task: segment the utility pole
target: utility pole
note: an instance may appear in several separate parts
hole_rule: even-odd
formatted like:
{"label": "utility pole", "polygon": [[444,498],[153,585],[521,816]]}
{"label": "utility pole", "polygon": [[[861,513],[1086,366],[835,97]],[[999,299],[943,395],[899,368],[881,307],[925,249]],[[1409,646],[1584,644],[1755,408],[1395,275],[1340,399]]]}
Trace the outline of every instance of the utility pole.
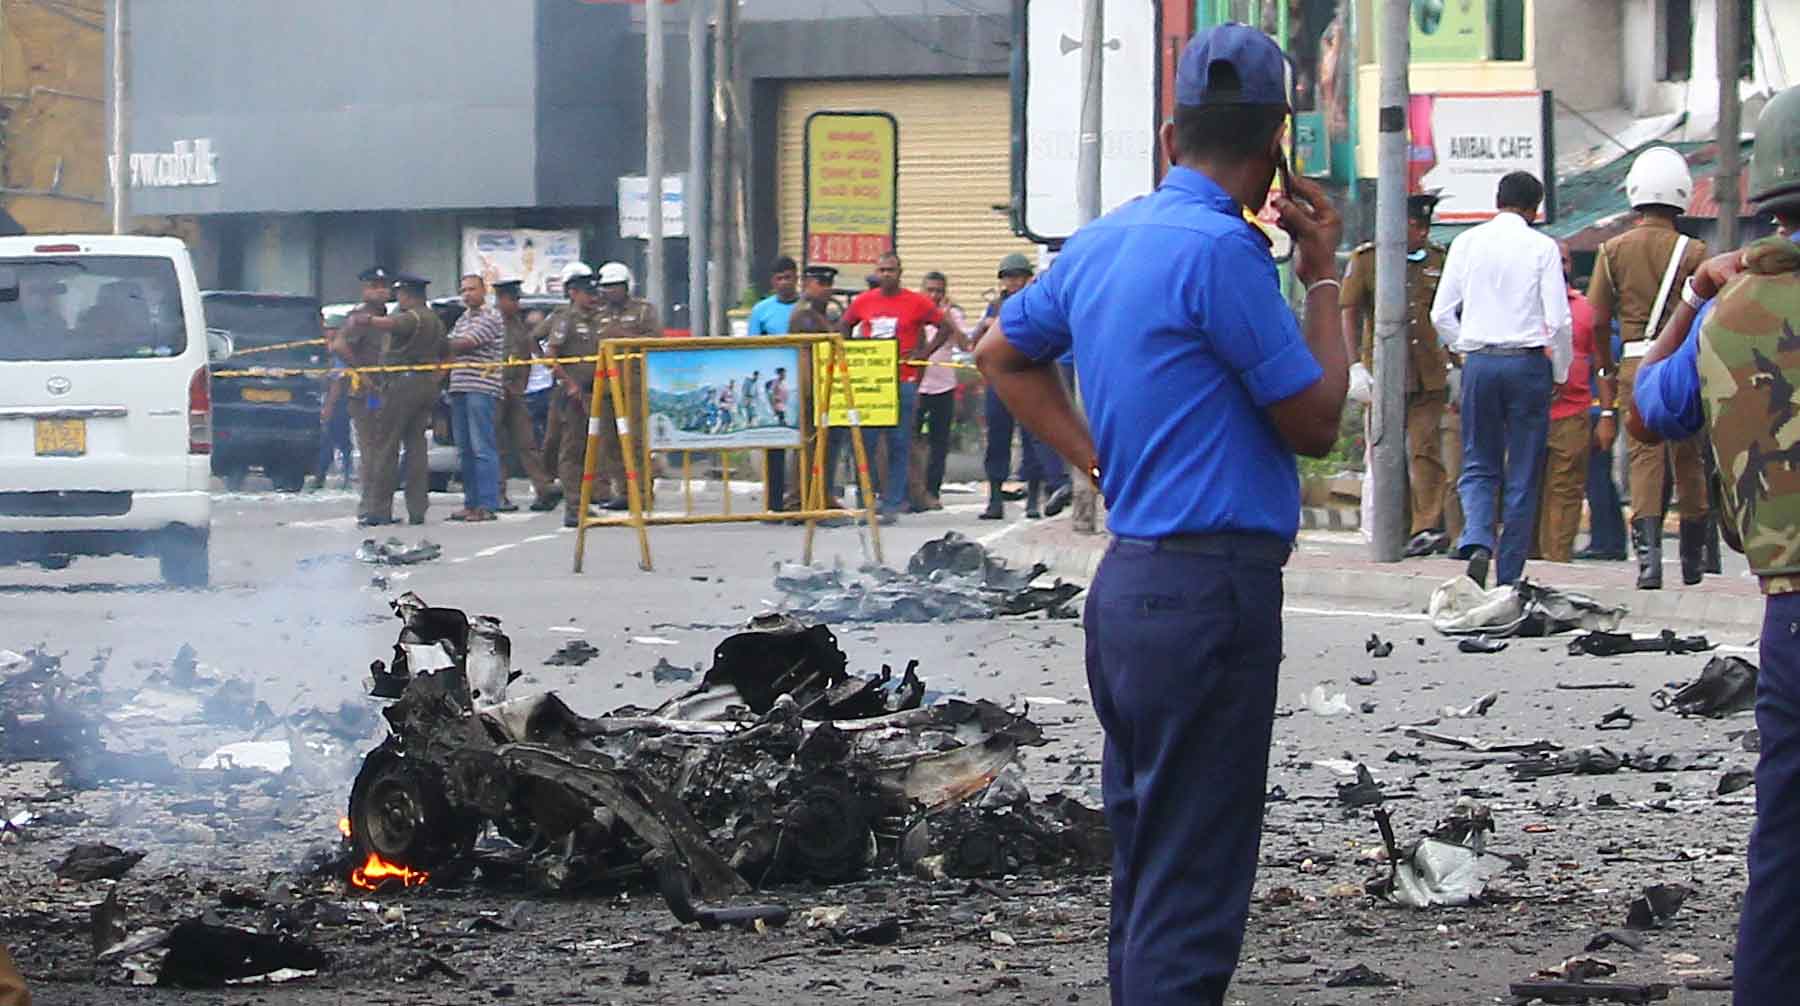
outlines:
{"label": "utility pole", "polygon": [[1402,558],[1407,527],[1404,522],[1406,479],[1404,408],[1406,325],[1406,211],[1408,163],[1406,108],[1409,102],[1408,66],[1410,57],[1409,20],[1411,4],[1388,0],[1381,7],[1378,163],[1376,218],[1376,257],[1374,387],[1370,426],[1371,470],[1364,491],[1374,491],[1372,550],[1375,561],[1396,562]]}
{"label": "utility pole", "polygon": [[717,335],[730,335],[727,311],[733,301],[726,289],[731,272],[730,221],[732,208],[730,163],[733,150],[729,103],[724,91],[734,72],[732,47],[735,31],[735,0],[717,0],[713,42],[713,74],[710,161],[710,250],[715,263],[710,272],[709,307],[712,316],[711,331]]}
{"label": "utility pole", "polygon": [[[1103,54],[1105,50],[1103,0],[1084,0],[1082,38],[1082,95],[1077,170],[1077,195],[1080,224],[1084,226],[1099,217],[1101,202],[1102,106]],[[1097,533],[1097,489],[1086,472],[1070,471],[1072,528],[1079,533]],[[1072,390],[1079,401],[1079,387]]]}
{"label": "utility pole", "polygon": [[1718,211],[1715,251],[1729,251],[1739,246],[1739,225],[1740,132],[1739,70],[1741,42],[1739,0],[1716,0],[1716,55],[1719,85],[1719,102],[1716,135],[1718,147],[1717,170],[1714,182],[1714,196]]}
{"label": "utility pole", "polygon": [[689,171],[684,187],[684,195],[688,257],[688,285],[689,326],[694,336],[710,335],[710,315],[708,311],[708,196],[706,151],[709,125],[708,117],[707,64],[708,58],[706,5],[698,0],[690,0],[689,45],[688,53],[689,73]]}
{"label": "utility pole", "polygon": [[646,4],[646,168],[648,190],[646,278],[643,285],[644,297],[665,313],[669,306],[664,298],[662,185],[663,169],[663,125],[662,121],[664,50],[663,37],[663,16],[661,0],[650,0]]}
{"label": "utility pole", "polygon": [[125,64],[126,0],[113,0],[114,5],[111,32],[112,90],[111,151],[113,169],[111,173],[112,234],[126,234],[129,228],[128,186],[130,169],[127,136],[128,117]]}

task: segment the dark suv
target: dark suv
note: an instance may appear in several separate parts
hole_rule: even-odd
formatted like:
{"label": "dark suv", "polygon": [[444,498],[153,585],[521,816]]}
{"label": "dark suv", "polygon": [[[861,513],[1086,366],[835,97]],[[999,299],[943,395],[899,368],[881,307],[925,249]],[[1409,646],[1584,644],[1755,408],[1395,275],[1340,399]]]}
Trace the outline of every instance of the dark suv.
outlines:
{"label": "dark suv", "polygon": [[[281,492],[299,491],[316,462],[320,443],[324,383],[318,375],[280,374],[281,368],[319,368],[331,366],[331,356],[323,341],[320,300],[311,296],[207,290],[201,293],[207,328],[228,332],[234,341],[234,356],[216,369],[231,372],[271,370],[267,375],[215,377],[212,382],[213,433],[212,470],[233,490],[240,488],[251,468],[260,468]],[[290,348],[262,351],[266,347],[297,343]]]}

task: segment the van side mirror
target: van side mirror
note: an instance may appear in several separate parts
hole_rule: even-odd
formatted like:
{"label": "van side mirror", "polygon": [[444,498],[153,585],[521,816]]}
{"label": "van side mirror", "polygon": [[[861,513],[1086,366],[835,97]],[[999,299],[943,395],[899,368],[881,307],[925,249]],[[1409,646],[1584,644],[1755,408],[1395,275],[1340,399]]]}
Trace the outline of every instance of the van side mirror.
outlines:
{"label": "van side mirror", "polygon": [[230,358],[235,352],[234,340],[228,332],[218,329],[206,330],[209,363],[220,363]]}

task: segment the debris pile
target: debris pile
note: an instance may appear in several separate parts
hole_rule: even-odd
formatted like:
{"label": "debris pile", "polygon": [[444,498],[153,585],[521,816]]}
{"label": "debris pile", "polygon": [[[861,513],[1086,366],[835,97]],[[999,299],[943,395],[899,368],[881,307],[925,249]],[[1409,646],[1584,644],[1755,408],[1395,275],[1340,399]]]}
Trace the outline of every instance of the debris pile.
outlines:
{"label": "debris pile", "polygon": [[412,565],[435,560],[441,556],[442,546],[424,539],[411,546],[398,538],[391,537],[379,543],[376,539],[365,539],[353,554],[359,562],[377,565]]}
{"label": "debris pile", "polygon": [[1466,576],[1455,577],[1434,590],[1427,609],[1434,627],[1441,634],[1482,636],[1489,639],[1515,636],[1540,637],[1573,630],[1615,632],[1628,611],[1623,607],[1607,606],[1589,595],[1542,586],[1524,579],[1486,591]]}
{"label": "debris pile", "polygon": [[550,692],[510,699],[510,643],[494,621],[428,605],[410,593],[393,605],[404,624],[391,663],[373,666],[374,694],[395,700],[384,712],[392,734],[367,757],[350,794],[348,821],[354,862],[453,875],[478,867],[484,877],[522,879],[543,890],[564,891],[637,877],[653,878],[678,918],[716,925],[786,917],[780,906],[710,910],[703,903],[780,882],[833,883],[900,866],[927,876],[995,877],[1025,870],[1092,872],[1110,863],[1110,839],[1099,813],[1059,797],[1034,802],[1011,772],[1020,748],[1045,744],[1041,729],[1024,715],[987,701],[945,700],[928,706],[916,663],[867,676],[852,674],[831,630],[783,615],[764,616],[720,643],[700,684],[654,709],[627,707],[596,718],[580,715]]}
{"label": "debris pile", "polygon": [[787,596],[786,608],[821,623],[872,622],[922,622],[982,619],[1042,612],[1049,618],[1074,618],[1078,614],[1071,603],[1083,588],[1057,579],[1047,586],[1035,584],[1048,568],[1039,563],[1021,572],[990,553],[984,546],[953,531],[926,543],[910,558],[905,573],[878,566],[865,566],[860,573],[847,575],[841,570],[787,563],[777,566],[773,585]]}

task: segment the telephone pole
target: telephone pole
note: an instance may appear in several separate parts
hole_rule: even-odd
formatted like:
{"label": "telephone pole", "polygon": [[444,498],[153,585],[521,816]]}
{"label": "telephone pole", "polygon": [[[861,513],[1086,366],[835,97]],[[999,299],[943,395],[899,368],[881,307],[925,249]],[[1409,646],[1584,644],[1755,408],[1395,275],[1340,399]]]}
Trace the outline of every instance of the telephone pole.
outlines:
{"label": "telephone pole", "polygon": [[129,229],[128,193],[130,165],[127,149],[128,119],[125,61],[126,0],[114,0],[111,33],[112,90],[111,155],[113,167],[111,174],[111,224],[113,234],[127,234]]}
{"label": "telephone pole", "polygon": [[725,92],[734,72],[732,57],[736,0],[717,0],[713,42],[713,71],[710,158],[710,251],[715,263],[709,275],[709,307],[712,317],[710,329],[714,335],[730,335],[727,311],[732,301],[727,290],[731,270],[730,222],[732,207],[730,163],[733,155],[732,131],[729,118],[730,106]]}
{"label": "telephone pole", "polygon": [[1370,414],[1371,469],[1364,490],[1374,492],[1372,543],[1374,560],[1395,563],[1402,558],[1407,528],[1404,522],[1406,478],[1404,419],[1405,355],[1407,314],[1406,293],[1407,108],[1409,101],[1409,3],[1387,0],[1381,7],[1381,24],[1376,250],[1374,391]]}
{"label": "telephone pole", "polygon": [[688,255],[688,288],[689,328],[695,337],[711,334],[708,306],[708,266],[709,262],[707,144],[709,126],[707,16],[706,5],[698,0],[690,0],[688,66],[689,74],[689,170],[684,186],[684,201]]}
{"label": "telephone pole", "polygon": [[648,191],[646,275],[642,295],[664,313],[669,307],[664,297],[662,185],[663,167],[663,125],[662,121],[664,48],[663,39],[663,14],[660,0],[652,0],[645,4],[646,18],[646,170]]}
{"label": "telephone pole", "polygon": [[[1080,224],[1085,225],[1099,217],[1101,204],[1102,104],[1103,53],[1105,49],[1103,0],[1083,0],[1082,71],[1083,84],[1079,132],[1077,193]],[[1080,533],[1096,533],[1098,522],[1097,489],[1086,472],[1071,470],[1071,520],[1074,530]],[[1079,400],[1079,387],[1070,390]]]}
{"label": "telephone pole", "polygon": [[1740,166],[1740,122],[1739,76],[1741,41],[1739,0],[1716,0],[1716,56],[1719,84],[1719,102],[1716,135],[1718,147],[1717,170],[1714,181],[1714,195],[1718,210],[1715,251],[1728,251],[1739,246]]}

